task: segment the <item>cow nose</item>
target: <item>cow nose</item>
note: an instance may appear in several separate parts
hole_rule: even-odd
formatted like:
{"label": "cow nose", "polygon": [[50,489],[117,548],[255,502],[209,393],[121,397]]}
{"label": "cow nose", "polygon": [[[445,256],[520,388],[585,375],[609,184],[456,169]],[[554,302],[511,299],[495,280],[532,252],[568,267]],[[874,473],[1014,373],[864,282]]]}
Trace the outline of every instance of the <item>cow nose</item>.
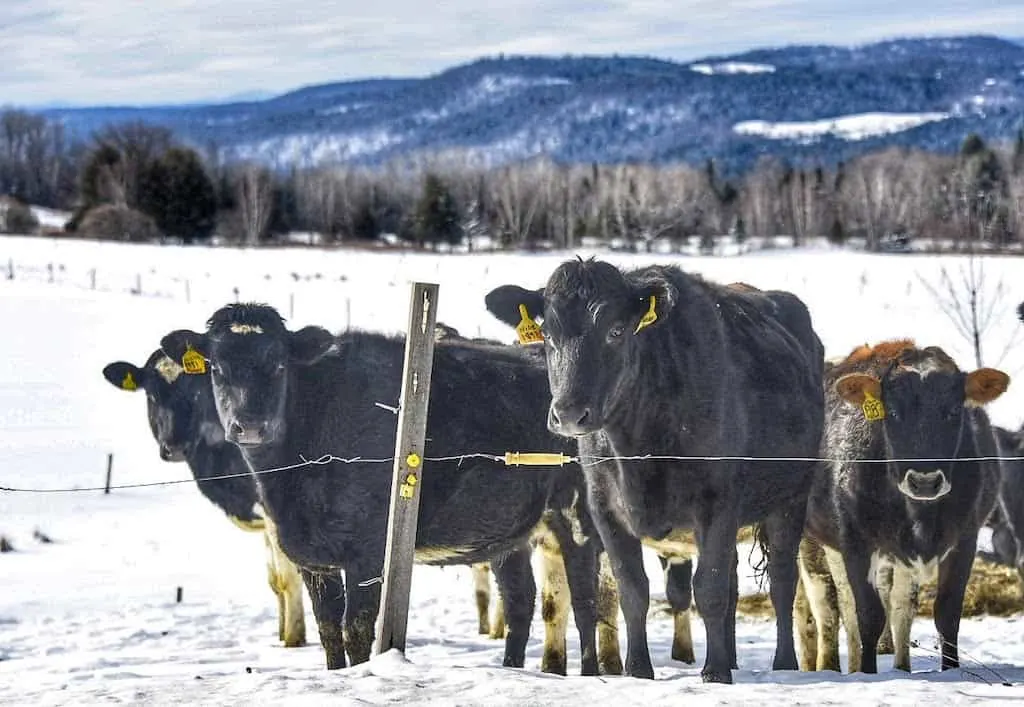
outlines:
{"label": "cow nose", "polygon": [[266,441],[268,426],[266,422],[259,422],[245,423],[235,420],[229,426],[227,432],[228,441],[244,446],[248,446],[259,445]]}
{"label": "cow nose", "polygon": [[549,416],[549,427],[554,431],[572,435],[589,431],[589,427],[593,417],[590,407],[584,405],[559,403],[551,405]]}

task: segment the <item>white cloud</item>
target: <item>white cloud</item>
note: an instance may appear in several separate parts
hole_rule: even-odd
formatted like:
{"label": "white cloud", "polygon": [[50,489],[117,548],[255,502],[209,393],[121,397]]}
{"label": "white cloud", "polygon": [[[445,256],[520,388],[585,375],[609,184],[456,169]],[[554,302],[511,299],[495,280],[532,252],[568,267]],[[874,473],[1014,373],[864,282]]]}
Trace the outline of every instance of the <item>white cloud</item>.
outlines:
{"label": "white cloud", "polygon": [[59,101],[93,104],[179,102],[256,90],[274,92],[327,81],[378,76],[423,76],[480,56],[500,53],[649,55],[684,61],[756,47],[796,43],[852,43],[904,35],[989,33],[1024,37],[1024,0],[939,0],[895,5],[889,0],[736,0],[726,3],[716,0],[515,0],[422,2],[418,0],[328,0],[312,3],[247,0],[0,0],[0,102],[31,104]]}

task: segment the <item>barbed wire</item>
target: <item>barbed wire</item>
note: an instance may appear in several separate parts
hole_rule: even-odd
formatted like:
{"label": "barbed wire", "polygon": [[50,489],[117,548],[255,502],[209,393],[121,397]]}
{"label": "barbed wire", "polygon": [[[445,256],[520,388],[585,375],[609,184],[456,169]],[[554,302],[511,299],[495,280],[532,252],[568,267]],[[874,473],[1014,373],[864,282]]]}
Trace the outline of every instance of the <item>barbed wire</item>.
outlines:
{"label": "barbed wire", "polygon": [[[612,456],[580,455],[570,456],[557,453],[541,453],[540,456],[555,460],[542,463],[514,461],[519,458],[519,452],[499,454],[484,451],[442,456],[425,456],[422,461],[431,462],[459,461],[460,466],[465,460],[482,459],[510,466],[559,466],[569,463],[593,465],[616,461],[732,462],[815,463],[842,464],[857,463],[876,464],[899,463],[951,463],[993,461],[1024,461],[1024,456],[982,456],[951,458],[937,457],[870,459],[835,457],[764,457],[740,455],[663,455],[653,454]],[[46,488],[18,487],[0,484],[1,492],[35,494],[89,492],[160,487],[191,483],[214,481],[287,472],[334,463],[351,464],[394,464],[396,457],[369,458],[360,456],[347,457],[325,454],[315,459],[308,459],[300,455],[300,462],[273,468],[210,476],[199,479],[191,478],[84,487]]]}

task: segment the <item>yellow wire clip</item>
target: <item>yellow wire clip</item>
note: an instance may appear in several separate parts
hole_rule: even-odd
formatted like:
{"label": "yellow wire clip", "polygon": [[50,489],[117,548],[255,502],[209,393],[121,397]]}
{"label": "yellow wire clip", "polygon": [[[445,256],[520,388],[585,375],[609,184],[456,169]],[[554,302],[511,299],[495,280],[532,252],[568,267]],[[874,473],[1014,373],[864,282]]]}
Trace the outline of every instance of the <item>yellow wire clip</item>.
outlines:
{"label": "yellow wire clip", "polygon": [[574,461],[574,458],[560,453],[538,453],[506,452],[504,456],[504,461],[507,466],[541,466],[550,465],[561,466],[567,463]]}

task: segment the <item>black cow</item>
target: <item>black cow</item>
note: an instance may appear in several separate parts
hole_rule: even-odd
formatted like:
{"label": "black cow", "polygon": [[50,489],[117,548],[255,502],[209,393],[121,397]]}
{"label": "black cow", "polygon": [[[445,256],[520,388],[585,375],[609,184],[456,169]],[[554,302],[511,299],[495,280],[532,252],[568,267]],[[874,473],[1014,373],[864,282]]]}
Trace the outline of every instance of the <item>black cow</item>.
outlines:
{"label": "black cow", "polygon": [[131,392],[145,391],[150,429],[158,444],[161,459],[173,462],[186,461],[202,494],[243,530],[263,532],[267,550],[268,581],[278,600],[279,612],[279,637],[287,648],[305,645],[305,626],[301,582],[298,568],[281,552],[272,523],[268,523],[258,508],[259,498],[256,485],[238,448],[226,441],[208,383],[183,374],[183,368],[157,349],[141,368],[124,361],[111,362],[103,370],[104,377],[117,388]]}
{"label": "black cow", "polygon": [[[563,526],[577,531],[558,538],[564,560],[576,622],[580,631],[583,673],[598,673],[595,639],[596,550],[581,522],[582,476],[577,467],[509,469],[493,459],[460,455],[475,451],[539,449],[572,452],[571,444],[547,432],[542,419],[549,400],[544,371],[534,357],[512,347],[443,340],[435,346],[424,468],[416,543],[418,561],[430,564],[471,564],[490,560],[503,594],[508,631],[504,664],[522,667],[535,598],[528,546],[532,534],[544,523],[553,533]],[[254,471],[273,469],[330,454],[340,457],[389,458],[394,454],[396,418],[379,404],[395,404],[401,392],[404,339],[354,331],[337,336],[312,325],[291,333],[273,307],[242,304],[225,306],[211,317],[205,335],[183,330],[166,335],[161,346],[175,361],[204,356],[194,370],[210,369],[215,400],[229,439],[239,445]],[[301,566],[313,570],[346,570],[347,584],[344,635],[319,620],[330,667],[343,667],[346,649],[353,664],[368,660],[380,597],[379,585],[370,581],[381,575],[391,486],[390,464],[334,461],[294,471],[263,474],[257,477],[269,515],[276,521],[283,550]],[[432,461],[429,457],[455,457],[448,461]],[[567,523],[544,522],[560,516]]]}
{"label": "black cow", "polygon": [[[543,671],[565,674],[566,638],[570,601],[567,576],[558,538],[573,535],[573,520],[560,514],[548,514],[544,528],[531,537],[532,547],[540,550],[543,580],[541,591],[542,618],[545,624],[545,635],[541,666]],[[590,530],[588,537],[598,552],[602,552],[597,600],[598,642],[598,661],[600,672],[607,674],[620,674],[622,667],[618,636],[618,594],[596,533]],[[504,606],[499,594],[493,622],[489,616],[490,600],[489,563],[473,564],[473,572],[478,614],[478,631],[497,639],[505,636]],[[456,341],[481,343],[494,346],[503,346],[501,342],[493,339],[464,337],[456,328],[441,322],[435,322],[435,341]],[[575,529],[577,534],[593,525],[583,503],[575,509],[579,516]],[[453,348],[451,353],[472,358],[480,356],[471,346],[462,351]],[[522,353],[534,356],[538,365],[543,365],[543,356],[528,348]],[[551,530],[550,525],[560,525],[556,532]]]}
{"label": "black cow", "polygon": [[[771,597],[778,620],[775,669],[797,669],[791,614],[797,579],[796,557],[813,465],[807,461],[755,462],[713,459],[721,456],[814,457],[823,425],[822,374],[824,352],[803,302],[790,293],[750,291],[711,283],[672,266],[653,266],[624,272],[606,262],[578,260],[559,265],[542,291],[506,286],[507,302],[541,313],[552,399],[547,422],[553,431],[578,439],[592,512],[618,582],[627,629],[627,673],[640,677],[653,678],[646,636],[648,584],[641,560],[641,542],[664,545],[682,539],[687,529],[695,529],[700,558],[692,587],[707,631],[708,654],[701,674],[706,681],[731,682],[735,662],[736,536],[739,526],[759,522],[768,546]],[[521,319],[516,305],[491,313],[513,325]],[[696,457],[688,460],[661,459],[657,456]]]}
{"label": "black cow", "polygon": [[942,647],[942,670],[959,666],[957,640],[963,597],[975,554],[978,531],[994,505],[999,481],[998,462],[967,460],[973,457],[996,457],[996,439],[982,406],[1004,393],[1009,381],[1007,374],[987,367],[965,374],[940,347],[918,348],[911,340],[897,340],[858,349],[826,374],[827,422],[820,456],[829,460],[816,475],[808,507],[807,534],[812,541],[824,546],[828,566],[839,592],[838,602],[850,643],[849,672],[877,672],[876,644],[885,625],[886,610],[878,589],[882,570],[892,570],[888,610],[895,647],[894,666],[910,671],[909,636],[918,585],[939,574],[934,613]]}
{"label": "black cow", "polygon": [[997,502],[987,522],[992,531],[993,553],[979,553],[984,559],[1016,569],[1021,578],[1022,588],[1024,592],[1024,461],[1011,457],[1024,457],[1024,430],[1014,431],[994,426],[1000,454],[1002,475]]}

